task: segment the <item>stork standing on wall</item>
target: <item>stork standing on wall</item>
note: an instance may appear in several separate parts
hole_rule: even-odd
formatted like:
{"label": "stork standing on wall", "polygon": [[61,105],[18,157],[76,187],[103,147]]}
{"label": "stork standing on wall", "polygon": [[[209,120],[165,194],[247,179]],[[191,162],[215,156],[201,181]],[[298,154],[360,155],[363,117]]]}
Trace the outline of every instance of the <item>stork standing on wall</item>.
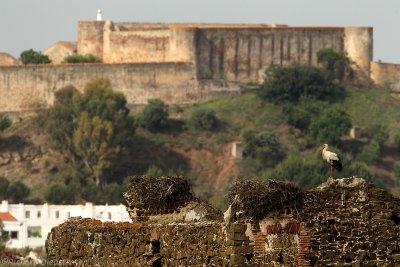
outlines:
{"label": "stork standing on wall", "polygon": [[329,145],[325,144],[322,147],[322,156],[323,160],[328,162],[330,165],[330,175],[328,178],[328,180],[333,179],[333,174],[332,176],[333,168],[334,168],[339,171],[343,170],[342,169],[342,164],[340,160],[340,157],[335,153],[327,150]]}

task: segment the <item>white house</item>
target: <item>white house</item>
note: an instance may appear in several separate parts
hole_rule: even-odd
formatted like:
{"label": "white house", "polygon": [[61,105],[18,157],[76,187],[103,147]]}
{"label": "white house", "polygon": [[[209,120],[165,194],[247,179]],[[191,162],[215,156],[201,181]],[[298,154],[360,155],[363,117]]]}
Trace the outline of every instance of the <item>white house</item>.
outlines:
{"label": "white house", "polygon": [[2,220],[4,225],[4,230],[8,231],[10,235],[10,239],[5,246],[10,248],[39,247],[44,246],[48,234],[52,228],[64,222],[69,218],[79,216],[87,218],[97,219],[103,221],[131,221],[125,205],[94,205],[88,201],[85,205],[50,205],[46,203],[41,205],[9,204],[8,201],[3,200],[0,207],[0,220]]}

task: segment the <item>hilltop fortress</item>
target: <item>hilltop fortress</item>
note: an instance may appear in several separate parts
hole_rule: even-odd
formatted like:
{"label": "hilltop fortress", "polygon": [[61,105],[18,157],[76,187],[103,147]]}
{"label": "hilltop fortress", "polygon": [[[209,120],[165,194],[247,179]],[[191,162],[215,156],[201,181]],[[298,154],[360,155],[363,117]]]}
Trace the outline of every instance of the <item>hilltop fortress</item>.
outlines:
{"label": "hilltop fortress", "polygon": [[79,21],[78,26],[77,54],[91,54],[103,58],[103,63],[85,64],[15,65],[0,67],[0,112],[22,112],[48,107],[54,102],[54,92],[67,85],[71,84],[81,90],[87,81],[96,77],[108,78],[115,89],[125,94],[129,106],[144,105],[149,99],[158,98],[169,104],[182,104],[204,101],[239,93],[243,84],[262,81],[266,69],[272,65],[289,65],[296,64],[317,65],[317,53],[320,49],[330,47],[337,51],[346,51],[354,63],[356,84],[368,86],[373,82],[379,85],[390,83],[396,84],[396,74],[400,72],[397,65],[373,63],[373,29],[368,27],[291,27],[283,25],[235,24],[174,24],[152,23],[117,23],[110,21]]}

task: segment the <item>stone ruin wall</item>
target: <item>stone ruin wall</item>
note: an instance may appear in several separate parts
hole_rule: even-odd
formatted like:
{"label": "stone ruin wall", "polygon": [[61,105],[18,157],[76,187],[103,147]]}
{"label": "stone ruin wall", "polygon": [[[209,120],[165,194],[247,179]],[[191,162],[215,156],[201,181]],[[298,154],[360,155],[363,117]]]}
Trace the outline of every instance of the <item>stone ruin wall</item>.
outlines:
{"label": "stone ruin wall", "polygon": [[[279,214],[274,214],[260,221],[235,222],[227,227],[223,224],[215,222],[158,224],[102,223],[98,221],[84,220],[71,221],[53,229],[48,239],[46,247],[48,252],[49,260],[80,263],[76,266],[109,266],[108,261],[126,267],[135,260],[137,266],[292,266],[400,266],[400,199],[395,198],[383,189],[379,189],[357,177],[338,180],[330,184],[306,192],[305,203],[299,211],[286,210]],[[161,265],[152,265],[151,259],[161,261]]]}
{"label": "stone ruin wall", "polygon": [[[98,220],[83,219],[69,221],[53,229],[46,242],[48,261],[57,262],[62,266],[192,266],[221,266],[231,260],[226,247],[232,250],[232,246],[224,246],[234,241],[225,240],[225,228],[223,224],[215,222],[211,222],[164,224],[122,223],[102,223]],[[236,235],[240,238],[249,239],[244,236],[243,225],[239,228],[241,234],[232,234],[232,238]]]}

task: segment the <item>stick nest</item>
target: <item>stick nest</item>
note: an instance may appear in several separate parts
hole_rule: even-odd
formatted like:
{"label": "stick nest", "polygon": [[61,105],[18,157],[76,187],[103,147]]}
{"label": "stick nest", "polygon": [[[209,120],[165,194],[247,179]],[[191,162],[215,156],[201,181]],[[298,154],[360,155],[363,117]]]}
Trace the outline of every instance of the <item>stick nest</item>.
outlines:
{"label": "stick nest", "polygon": [[164,214],[174,212],[179,208],[184,206],[191,201],[195,199],[191,191],[191,187],[187,179],[182,176],[161,176],[157,177],[147,176],[133,176],[129,178],[130,181],[128,191],[123,194],[130,208],[134,208],[142,210],[149,214]]}
{"label": "stick nest", "polygon": [[262,219],[273,212],[277,212],[281,213],[285,211],[285,209],[298,209],[303,205],[305,193],[293,183],[280,181],[268,180],[240,180],[233,185],[228,195],[229,204],[230,204],[233,212],[242,212],[244,217],[258,219]]}

